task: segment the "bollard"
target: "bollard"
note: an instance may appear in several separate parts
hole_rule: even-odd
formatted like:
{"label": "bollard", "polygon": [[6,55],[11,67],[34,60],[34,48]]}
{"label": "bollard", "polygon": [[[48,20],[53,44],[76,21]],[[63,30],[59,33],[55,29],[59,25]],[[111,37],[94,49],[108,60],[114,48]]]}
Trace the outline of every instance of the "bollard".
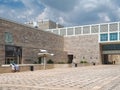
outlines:
{"label": "bollard", "polygon": [[34,66],[30,66],[30,71],[34,71]]}

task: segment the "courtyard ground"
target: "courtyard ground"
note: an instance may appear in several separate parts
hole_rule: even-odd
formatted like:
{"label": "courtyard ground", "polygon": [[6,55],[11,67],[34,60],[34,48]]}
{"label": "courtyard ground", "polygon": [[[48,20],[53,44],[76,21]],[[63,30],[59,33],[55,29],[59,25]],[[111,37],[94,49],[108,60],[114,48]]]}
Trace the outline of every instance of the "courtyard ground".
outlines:
{"label": "courtyard ground", "polygon": [[120,65],[100,65],[96,66],[92,66],[68,68],[58,68],[46,70],[40,70],[23,72],[9,73],[0,74],[0,90],[120,90]]}

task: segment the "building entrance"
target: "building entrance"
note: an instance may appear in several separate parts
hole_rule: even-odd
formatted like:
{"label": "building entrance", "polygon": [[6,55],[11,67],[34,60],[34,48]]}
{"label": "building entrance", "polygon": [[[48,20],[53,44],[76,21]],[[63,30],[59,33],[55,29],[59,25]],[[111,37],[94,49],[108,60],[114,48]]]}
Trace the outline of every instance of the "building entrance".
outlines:
{"label": "building entrance", "polygon": [[120,64],[120,44],[108,44],[104,45],[101,45],[102,51],[102,64]]}
{"label": "building entrance", "polygon": [[73,55],[68,55],[68,63],[72,63],[73,61]]}
{"label": "building entrance", "polygon": [[5,64],[11,64],[9,63],[13,62],[17,64],[21,64],[22,56],[22,47],[18,46],[6,45],[5,48]]}
{"label": "building entrance", "polygon": [[120,64],[120,54],[104,54],[103,57],[102,61],[103,59],[102,63],[105,64]]}

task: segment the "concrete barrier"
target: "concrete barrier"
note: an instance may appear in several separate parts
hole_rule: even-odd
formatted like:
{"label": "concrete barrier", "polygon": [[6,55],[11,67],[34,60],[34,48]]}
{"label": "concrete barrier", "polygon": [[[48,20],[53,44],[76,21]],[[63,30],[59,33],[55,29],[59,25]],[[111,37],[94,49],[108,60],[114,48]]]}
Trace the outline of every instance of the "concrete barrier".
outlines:
{"label": "concrete barrier", "polygon": [[[37,70],[43,70],[44,68],[44,66],[40,64],[22,64],[20,65],[19,66],[20,72],[23,71],[31,71],[31,67],[32,65],[34,70],[32,71]],[[8,73],[12,72],[11,66],[9,65],[1,65],[0,68],[0,73]],[[54,65],[52,64],[48,64],[47,66],[46,64],[46,69],[50,69],[54,68]]]}
{"label": "concrete barrier", "polygon": [[[31,67],[32,65],[33,69],[32,71],[39,70],[44,70],[44,66],[41,64],[21,64],[20,66],[19,64],[20,72],[25,71],[31,71]],[[46,67],[46,69],[61,68],[63,68],[76,67],[74,65],[70,64],[47,64]],[[10,66],[11,65],[1,65],[0,68],[0,73],[8,73],[12,72],[12,70]],[[77,64],[77,67],[85,66],[89,66],[91,64]]]}
{"label": "concrete barrier", "polygon": [[70,64],[54,64],[54,68],[65,68],[72,67],[72,65]]}

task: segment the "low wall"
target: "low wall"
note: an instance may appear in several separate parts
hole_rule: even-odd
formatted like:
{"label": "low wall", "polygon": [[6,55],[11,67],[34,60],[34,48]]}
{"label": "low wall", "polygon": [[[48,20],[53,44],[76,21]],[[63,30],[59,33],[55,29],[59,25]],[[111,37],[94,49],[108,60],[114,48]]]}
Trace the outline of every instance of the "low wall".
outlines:
{"label": "low wall", "polygon": [[[24,65],[19,65],[20,71],[20,72],[23,71],[33,71],[30,69],[32,68],[34,72],[34,70],[43,70],[44,68],[44,66],[40,64],[22,64]],[[0,68],[0,73],[8,73],[12,72],[11,66],[9,65],[2,65]],[[51,64],[49,65],[50,64],[46,65],[46,69],[50,69],[54,68],[54,65]],[[32,67],[31,67],[31,66],[32,66]]]}
{"label": "low wall", "polygon": [[0,67],[0,73],[6,73],[11,72],[11,68],[7,67]]}
{"label": "low wall", "polygon": [[[25,71],[29,71],[40,70],[44,70],[44,65],[38,64],[21,64],[23,65],[19,65],[20,71],[20,72]],[[46,69],[61,68],[67,68],[72,67],[76,67],[75,64],[47,64],[46,67]],[[1,66],[0,67],[0,73],[10,73],[12,70],[10,66],[11,65],[3,65]],[[77,64],[77,67],[86,66],[90,66],[90,64]],[[32,69],[34,70],[31,70]]]}
{"label": "low wall", "polygon": [[72,65],[70,64],[54,64],[54,68],[65,68],[72,67]]}

